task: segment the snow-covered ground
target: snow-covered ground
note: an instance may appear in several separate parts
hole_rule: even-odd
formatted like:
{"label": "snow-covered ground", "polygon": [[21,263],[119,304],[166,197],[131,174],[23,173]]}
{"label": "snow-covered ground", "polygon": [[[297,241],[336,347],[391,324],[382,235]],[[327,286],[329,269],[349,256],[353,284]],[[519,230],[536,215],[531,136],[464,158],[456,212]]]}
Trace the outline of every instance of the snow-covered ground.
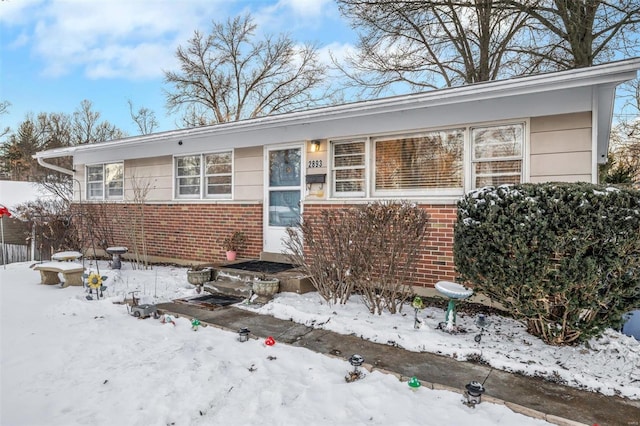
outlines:
{"label": "snow-covered ground", "polygon": [[[310,424],[424,424],[428,412],[428,424],[519,425],[546,424],[511,412],[508,408],[484,402],[474,409],[462,405],[460,394],[419,388],[414,390],[391,375],[378,372],[368,373],[365,378],[348,384],[343,377],[351,368],[348,362],[282,344],[267,346],[259,339],[240,344],[236,334],[208,327],[194,331],[186,318],[175,318],[175,325],[152,319],[138,320],[128,314],[126,306],[115,303],[136,289],[144,295],[142,302],[157,302],[197,295],[187,280],[185,268],[157,266],[150,270],[133,270],[127,262],[121,271],[111,271],[102,262],[100,272],[108,277],[104,300],[86,300],[83,288],[39,285],[40,275],[25,264],[11,264],[0,270],[0,425],[87,425]],[[408,309],[405,315],[371,315],[357,297],[344,306],[329,306],[316,294],[298,295],[283,292],[265,307],[248,309],[343,333],[352,333],[379,342],[396,344],[410,350],[433,351],[463,359],[474,354],[499,367],[528,374],[551,375],[574,385],[639,399],[640,344],[633,339],[610,330],[604,338],[576,348],[551,348],[527,334],[517,322],[498,317],[490,317],[491,324],[478,345],[473,338],[476,328],[471,318],[459,314],[459,321],[471,332],[451,336],[434,329],[445,313],[441,310],[429,308],[419,313],[425,324],[419,329],[413,329],[413,309]]]}

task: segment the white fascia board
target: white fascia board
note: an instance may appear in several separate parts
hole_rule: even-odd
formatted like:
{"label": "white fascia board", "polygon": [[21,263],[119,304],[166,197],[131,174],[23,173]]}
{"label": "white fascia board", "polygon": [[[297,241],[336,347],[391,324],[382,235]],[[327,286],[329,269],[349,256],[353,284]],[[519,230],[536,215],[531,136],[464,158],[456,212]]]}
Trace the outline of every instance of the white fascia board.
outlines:
{"label": "white fascia board", "polygon": [[[178,142],[208,138],[214,138],[218,141],[227,136],[249,133],[253,130],[266,130],[276,128],[286,131],[288,126],[305,125],[394,112],[487,100],[498,100],[506,97],[555,91],[581,87],[596,87],[600,85],[616,85],[635,78],[640,67],[640,57],[622,61],[585,68],[481,83],[420,93],[319,108],[305,111],[282,114],[210,126],[164,132],[127,138],[108,142],[43,151],[36,154],[36,158],[52,158],[72,155],[81,158],[95,157],[89,153],[101,152],[101,159],[105,152],[113,151],[108,161],[122,159],[126,150],[126,158],[140,158],[163,155],[172,155],[184,150],[177,150]],[[233,147],[264,145],[260,140],[242,143],[234,137]]]}
{"label": "white fascia board", "polygon": [[595,136],[597,141],[596,158],[597,164],[604,164],[607,160],[612,120],[615,100],[616,85],[609,85],[599,86],[594,94],[594,99],[597,99],[598,107],[595,124],[596,128]]}

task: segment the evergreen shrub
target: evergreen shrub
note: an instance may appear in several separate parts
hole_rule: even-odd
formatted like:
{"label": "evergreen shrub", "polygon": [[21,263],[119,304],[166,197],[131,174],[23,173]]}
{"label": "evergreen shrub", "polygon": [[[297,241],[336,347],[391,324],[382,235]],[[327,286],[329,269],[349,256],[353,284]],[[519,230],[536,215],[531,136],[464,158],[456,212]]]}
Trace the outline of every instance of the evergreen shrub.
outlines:
{"label": "evergreen shrub", "polygon": [[529,332],[554,345],[575,343],[599,335],[605,328],[621,326],[623,314],[640,306],[640,191],[582,183],[547,183],[483,188],[469,193],[459,202],[454,237],[454,257],[457,270],[462,280],[473,285],[475,290],[501,303],[517,318],[526,322]]}

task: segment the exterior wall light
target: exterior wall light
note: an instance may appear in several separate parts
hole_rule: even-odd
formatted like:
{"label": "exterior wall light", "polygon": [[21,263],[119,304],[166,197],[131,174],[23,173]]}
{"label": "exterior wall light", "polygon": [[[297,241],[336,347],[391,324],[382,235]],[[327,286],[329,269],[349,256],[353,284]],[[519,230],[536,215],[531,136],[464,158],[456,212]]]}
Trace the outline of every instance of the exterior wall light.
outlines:
{"label": "exterior wall light", "polygon": [[321,141],[319,140],[312,140],[311,143],[311,152],[318,152],[320,149]]}

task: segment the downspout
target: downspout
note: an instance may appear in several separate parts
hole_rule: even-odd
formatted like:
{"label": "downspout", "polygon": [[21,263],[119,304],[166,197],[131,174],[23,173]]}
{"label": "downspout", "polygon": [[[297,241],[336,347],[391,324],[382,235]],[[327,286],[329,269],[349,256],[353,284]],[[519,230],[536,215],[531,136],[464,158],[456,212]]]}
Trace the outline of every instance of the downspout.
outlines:
{"label": "downspout", "polygon": [[66,174],[72,176],[74,175],[74,170],[65,169],[65,168],[45,162],[43,158],[37,156],[37,160],[38,164],[46,168]]}

